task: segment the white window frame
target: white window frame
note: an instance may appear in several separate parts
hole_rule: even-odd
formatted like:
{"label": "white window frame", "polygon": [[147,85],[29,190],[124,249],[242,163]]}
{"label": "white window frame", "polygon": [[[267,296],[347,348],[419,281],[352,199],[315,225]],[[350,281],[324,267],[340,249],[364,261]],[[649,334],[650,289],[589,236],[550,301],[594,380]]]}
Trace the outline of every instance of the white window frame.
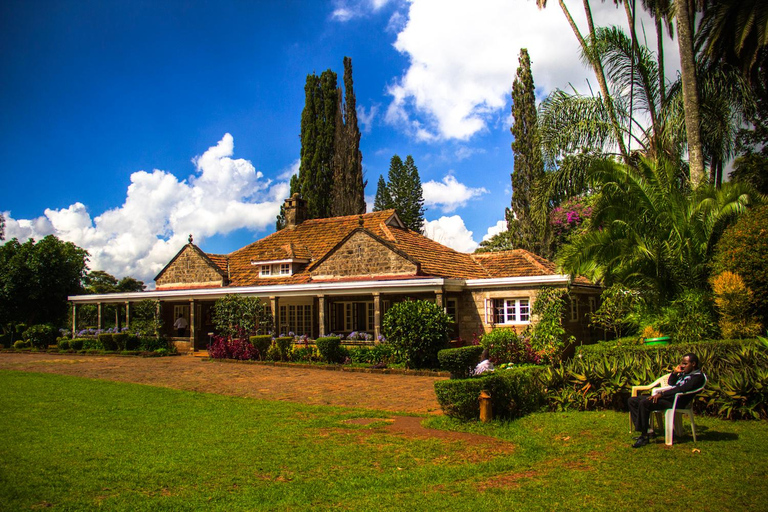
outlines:
{"label": "white window frame", "polygon": [[446,305],[445,312],[450,316],[454,323],[458,322],[458,298],[446,298]]}
{"label": "white window frame", "polygon": [[279,264],[279,275],[291,275],[291,265],[288,263],[283,263]]}
{"label": "white window frame", "polygon": [[529,297],[520,297],[516,298],[497,298],[489,299],[486,303],[486,314],[490,323],[501,326],[508,325],[524,325],[530,323],[531,314]]}
{"label": "white window frame", "polygon": [[578,320],[579,308],[579,303],[578,296],[571,296],[570,305],[570,322],[574,322]]}
{"label": "white window frame", "polygon": [[260,277],[270,277],[271,275],[271,265],[261,265],[260,268]]}

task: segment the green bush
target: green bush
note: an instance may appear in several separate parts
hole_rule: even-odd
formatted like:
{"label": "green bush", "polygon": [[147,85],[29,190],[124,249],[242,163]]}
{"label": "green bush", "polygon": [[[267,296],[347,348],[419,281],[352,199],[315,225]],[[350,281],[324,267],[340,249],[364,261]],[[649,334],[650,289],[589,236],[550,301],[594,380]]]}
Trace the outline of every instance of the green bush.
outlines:
{"label": "green bush", "polygon": [[708,376],[708,385],[697,397],[695,403],[708,414],[728,418],[768,418],[768,348],[755,340],[721,340],[663,346],[579,347],[574,358],[556,367],[547,369],[543,374],[549,407],[553,410],[594,410],[607,408],[625,410],[632,386],[649,384],[674,368],[686,353],[692,352],[698,356],[702,371]]}
{"label": "green bush", "polygon": [[128,334],[125,343],[125,350],[130,351],[138,351],[140,348],[140,341],[139,337],[134,334]]}
{"label": "green bush", "polygon": [[676,343],[690,343],[713,338],[718,335],[718,328],[715,320],[714,305],[712,298],[705,292],[697,290],[688,290],[683,293],[668,306],[663,308],[661,317],[658,322],[658,326],[664,334],[672,337],[672,341]]}
{"label": "green bush", "polygon": [[319,337],[315,342],[318,350],[324,361],[333,364],[341,362],[342,352],[339,337]]}
{"label": "green bush", "polygon": [[83,349],[84,338],[74,338],[69,341],[69,345],[72,350],[74,350],[78,351]]}
{"label": "green bush", "polygon": [[83,342],[82,349],[88,351],[100,351],[104,350],[104,346],[98,338],[83,338]]}
{"label": "green bush", "polygon": [[575,342],[575,338],[567,335],[562,323],[566,305],[567,290],[562,288],[542,287],[539,291],[536,299],[531,309],[531,314],[539,317],[538,321],[530,331],[531,346],[538,356],[538,361],[549,362],[559,361],[565,348]]}
{"label": "green bush", "polygon": [[14,342],[13,347],[15,349],[22,349],[31,348],[32,346],[31,342],[24,340],[16,340],[18,341]]}
{"label": "green bush", "polygon": [[127,346],[129,336],[125,333],[113,333],[112,336],[112,340],[115,346],[115,350],[119,351],[123,351],[127,350],[126,346]]}
{"label": "green bush", "polygon": [[440,368],[450,372],[451,374],[451,379],[465,379],[469,377],[477,364],[479,363],[481,354],[485,348],[482,346],[479,345],[449,349],[445,349],[438,352],[438,359],[440,363]]}
{"label": "green bush", "polygon": [[293,336],[284,336],[280,337],[275,337],[274,344],[277,348],[279,356],[279,359],[285,361],[289,359],[289,354],[294,340]]}
{"label": "green bush", "polygon": [[395,304],[388,310],[384,317],[383,326],[384,335],[388,341],[403,358],[407,366],[415,368],[435,368],[439,366],[437,354],[440,350],[447,348],[452,321],[442,308],[431,302],[424,300],[413,301],[407,300]]}
{"label": "green bush", "polygon": [[30,327],[23,332],[22,338],[30,343],[30,345],[36,348],[45,349],[50,345],[56,344],[58,335],[58,330],[53,326],[46,324],[38,324]]}
{"label": "green bush", "polygon": [[484,390],[490,394],[493,413],[494,417],[509,419],[519,417],[541,409],[546,403],[546,395],[540,377],[543,367],[528,366],[495,372],[475,378],[435,381],[435,391],[443,412],[448,416],[462,420],[476,420],[479,416],[479,394]]}
{"label": "green bush", "polygon": [[113,334],[109,333],[102,333],[98,335],[98,340],[101,345],[103,350],[108,351],[117,351],[117,344],[113,338]]}
{"label": "green bush", "polygon": [[348,355],[352,362],[366,364],[396,364],[401,362],[396,355],[394,347],[390,343],[382,342],[369,347],[347,347]]}
{"label": "green bush", "polygon": [[139,337],[138,342],[138,349],[143,352],[155,352],[161,350],[169,350],[169,345],[167,339],[162,337],[152,336],[147,336],[143,337]]}
{"label": "green bush", "polygon": [[768,264],[768,233],[765,228],[768,224],[768,204],[754,208],[740,217],[737,222],[725,230],[721,238],[715,248],[713,262],[713,276],[727,270],[741,276],[745,284],[754,294],[754,307],[753,312],[764,325],[768,325]]}
{"label": "green bush", "polygon": [[61,351],[65,351],[70,349],[70,340],[66,338],[59,338],[57,342],[58,349]]}
{"label": "green bush", "polygon": [[264,360],[266,358],[267,352],[271,344],[273,339],[271,335],[258,335],[249,337],[250,342],[258,351],[260,360]]}

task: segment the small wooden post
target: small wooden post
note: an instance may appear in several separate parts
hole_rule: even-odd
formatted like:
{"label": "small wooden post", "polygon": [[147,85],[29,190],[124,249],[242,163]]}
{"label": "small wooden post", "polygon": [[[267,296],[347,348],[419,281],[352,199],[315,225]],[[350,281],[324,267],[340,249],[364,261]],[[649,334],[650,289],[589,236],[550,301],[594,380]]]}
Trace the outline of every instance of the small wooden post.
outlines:
{"label": "small wooden post", "polygon": [[482,390],[479,396],[480,410],[480,420],[485,423],[491,421],[493,418],[492,411],[491,398],[490,394],[486,390]]}

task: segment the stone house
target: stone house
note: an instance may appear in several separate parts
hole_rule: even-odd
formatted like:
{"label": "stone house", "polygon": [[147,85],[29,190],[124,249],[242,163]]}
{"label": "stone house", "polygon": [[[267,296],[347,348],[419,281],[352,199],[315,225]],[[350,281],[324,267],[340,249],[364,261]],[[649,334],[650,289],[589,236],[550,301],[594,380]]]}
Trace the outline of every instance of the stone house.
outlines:
{"label": "stone house", "polygon": [[[379,338],[383,316],[392,304],[409,298],[436,301],[455,321],[454,338],[470,339],[498,327],[510,327],[521,330],[537,320],[530,313],[538,291],[543,286],[570,287],[571,304],[565,325],[568,330],[584,342],[595,337],[587,325],[586,314],[596,309],[600,288],[584,279],[558,274],[553,263],[525,250],[472,254],[457,252],[405,227],[394,210],[325,219],[306,219],[306,201],[296,194],[285,202],[286,228],[227,255],[206,254],[190,240],[155,278],[156,289],[145,292],[72,296],[74,329],[78,304],[116,304],[123,304],[130,324],[130,303],[146,299],[158,299],[165,329],[180,350],[199,350],[205,348],[214,329],[211,319],[211,308],[216,300],[228,294],[256,296],[270,304],[278,333],[307,334],[311,339],[332,333],[365,332]],[[182,337],[175,337],[174,320],[182,315],[189,325]]]}

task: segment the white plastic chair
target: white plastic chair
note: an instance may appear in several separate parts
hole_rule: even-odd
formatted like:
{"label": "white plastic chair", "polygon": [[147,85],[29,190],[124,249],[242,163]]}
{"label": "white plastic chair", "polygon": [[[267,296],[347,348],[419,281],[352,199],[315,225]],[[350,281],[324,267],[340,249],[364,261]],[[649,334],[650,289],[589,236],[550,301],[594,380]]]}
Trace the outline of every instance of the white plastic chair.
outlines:
{"label": "white plastic chair", "polygon": [[[667,374],[662,376],[652,383],[648,385],[640,386],[632,386],[631,391],[631,396],[634,397],[638,396],[638,392],[643,391],[650,391],[658,387],[667,387],[669,378],[671,376],[671,372]],[[633,424],[631,416],[631,412],[629,415],[629,432],[633,432]],[[661,423],[659,418],[659,429],[661,429]],[[653,427],[652,420],[649,427]]]}
{"label": "white plastic chair", "polygon": [[662,411],[653,411],[653,417],[657,419],[657,424],[661,425],[662,413],[664,414],[665,434],[665,444],[669,446],[673,445],[673,436],[675,433],[679,436],[683,433],[682,415],[685,414],[689,417],[693,439],[696,443],[696,429],[693,412],[693,399],[687,408],[677,408],[678,398],[685,395],[693,395],[703,390],[706,385],[708,380],[705,374],[702,373],[705,379],[704,383],[700,388],[684,393],[677,393],[674,399],[672,408]]}

